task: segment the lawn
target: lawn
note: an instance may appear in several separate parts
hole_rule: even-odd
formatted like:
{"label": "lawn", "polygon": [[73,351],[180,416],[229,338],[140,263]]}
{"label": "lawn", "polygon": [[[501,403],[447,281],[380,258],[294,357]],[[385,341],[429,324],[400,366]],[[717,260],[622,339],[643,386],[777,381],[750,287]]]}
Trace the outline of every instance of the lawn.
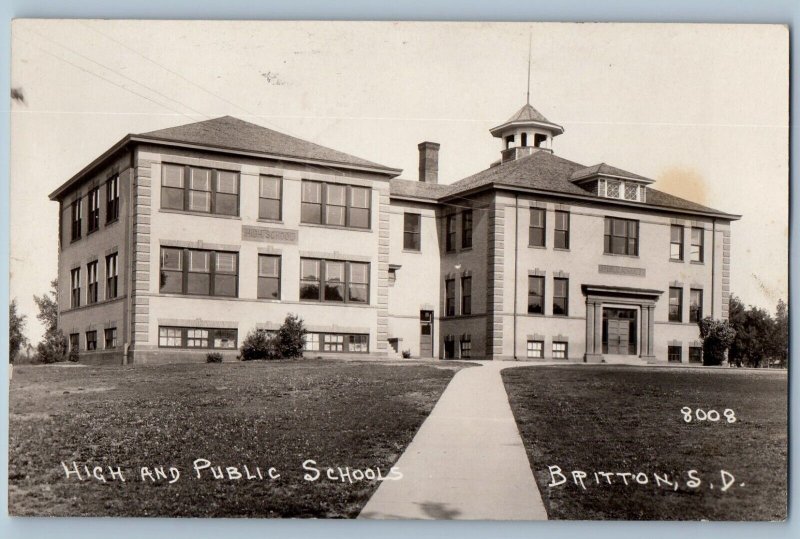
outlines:
{"label": "lawn", "polygon": [[[715,520],[782,520],[787,515],[787,372],[762,372],[731,370],[647,368],[619,366],[546,366],[503,370],[502,378],[550,519]],[[694,409],[715,410],[721,415],[719,421],[696,421]],[[691,407],[691,422],[685,422],[682,407]],[[723,413],[730,408],[736,421],[729,423]],[[549,466],[558,466],[566,480],[551,472]],[[736,480],[722,474],[721,469],[731,474]],[[615,475],[628,472],[633,476]]]}
{"label": "lawn", "polygon": [[[12,515],[336,517],[355,517],[378,486],[378,479],[358,479],[367,469],[387,475],[460,365],[435,366],[428,364],[305,360],[299,361],[112,367],[20,366],[14,370],[10,393],[9,508]],[[223,469],[223,479],[215,479],[211,468],[202,469],[198,480],[192,464],[202,458]],[[61,462],[78,463],[82,481],[73,473],[67,478]],[[107,480],[87,479],[82,466],[103,466],[97,475]],[[316,472],[302,468],[305,460],[313,459],[322,476],[311,482]],[[107,467],[121,468],[125,482],[111,476]],[[169,466],[179,469],[180,479],[170,484]],[[148,466],[156,482],[140,475],[142,466]],[[154,466],[163,466],[167,477],[155,476]],[[353,482],[337,470],[348,468]],[[334,468],[332,480],[326,475],[326,467]],[[269,479],[269,468],[280,478]],[[230,475],[226,467],[236,467]]]}

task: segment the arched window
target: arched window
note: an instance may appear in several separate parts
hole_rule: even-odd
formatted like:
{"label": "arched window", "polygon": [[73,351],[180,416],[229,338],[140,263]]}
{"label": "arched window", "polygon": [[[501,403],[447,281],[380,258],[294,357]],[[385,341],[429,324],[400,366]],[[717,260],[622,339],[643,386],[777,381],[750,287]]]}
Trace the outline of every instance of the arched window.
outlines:
{"label": "arched window", "polygon": [[505,137],[506,145],[506,149],[510,148],[514,146],[515,136],[513,135],[509,135]]}
{"label": "arched window", "polygon": [[521,135],[521,146],[524,147],[528,146],[527,141],[527,133],[523,132]]}
{"label": "arched window", "polygon": [[547,139],[547,135],[543,134],[535,134],[534,139],[534,146],[538,148],[543,146]]}

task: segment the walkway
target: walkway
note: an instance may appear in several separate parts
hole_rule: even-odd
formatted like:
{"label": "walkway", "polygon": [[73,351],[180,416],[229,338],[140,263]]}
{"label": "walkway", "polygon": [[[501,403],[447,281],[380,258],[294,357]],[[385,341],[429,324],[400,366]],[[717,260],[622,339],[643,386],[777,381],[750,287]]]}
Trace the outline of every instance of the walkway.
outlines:
{"label": "walkway", "polygon": [[403,475],[402,479],[383,482],[361,512],[358,518],[381,519],[429,519],[546,520],[547,516],[516,424],[500,374],[502,368],[523,366],[516,362],[486,361],[480,366],[464,368],[456,374],[396,465]]}

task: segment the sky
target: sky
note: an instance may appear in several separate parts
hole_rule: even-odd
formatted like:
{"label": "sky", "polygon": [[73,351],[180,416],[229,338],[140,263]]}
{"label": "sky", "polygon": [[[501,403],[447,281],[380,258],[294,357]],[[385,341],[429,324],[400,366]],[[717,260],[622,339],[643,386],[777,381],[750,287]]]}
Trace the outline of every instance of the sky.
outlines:
{"label": "sky", "polygon": [[788,31],[784,26],[555,23],[415,23],[15,20],[12,29],[12,85],[25,99],[11,101],[11,228],[10,295],[28,317],[28,338],[36,344],[42,333],[32,295],[46,292],[57,271],[58,206],[46,196],[126,134],[144,132],[225,115],[230,115],[402,170],[401,178],[417,180],[418,143],[425,140],[440,142],[440,183],[450,183],[484,169],[499,156],[500,142],[488,133],[524,104],[531,47],[531,104],[550,120],[565,127],[565,133],[554,140],[555,154],[588,165],[604,162],[657,180],[654,187],[742,217],[732,225],[731,290],[746,303],[773,311],[778,299],[788,300]]}

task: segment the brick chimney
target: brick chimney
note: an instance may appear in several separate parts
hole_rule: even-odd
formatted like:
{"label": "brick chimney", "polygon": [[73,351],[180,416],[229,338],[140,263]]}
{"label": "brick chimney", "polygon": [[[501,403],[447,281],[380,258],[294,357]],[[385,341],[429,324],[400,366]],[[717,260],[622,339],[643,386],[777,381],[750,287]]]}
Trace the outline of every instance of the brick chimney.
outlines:
{"label": "brick chimney", "polygon": [[440,144],[426,141],[418,144],[419,154],[419,181],[434,184],[438,183],[438,155]]}

